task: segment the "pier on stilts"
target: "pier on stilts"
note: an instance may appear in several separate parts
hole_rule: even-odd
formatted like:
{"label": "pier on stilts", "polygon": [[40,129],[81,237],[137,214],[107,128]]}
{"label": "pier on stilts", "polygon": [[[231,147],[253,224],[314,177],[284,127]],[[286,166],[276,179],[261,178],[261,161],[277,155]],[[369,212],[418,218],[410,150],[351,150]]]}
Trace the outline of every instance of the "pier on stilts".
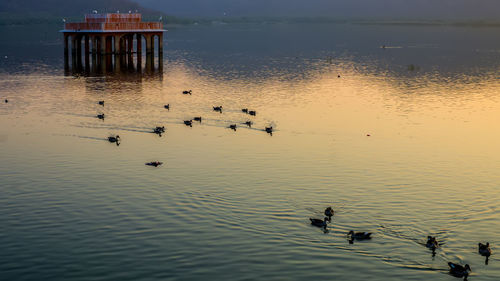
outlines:
{"label": "pier on stilts", "polygon": [[[134,70],[141,72],[143,68],[147,71],[154,72],[157,68],[160,72],[163,67],[163,35],[165,31],[162,22],[143,22],[141,13],[130,13],[126,14],[114,13],[99,14],[95,13],[85,15],[85,22],[65,23],[62,32],[64,36],[64,50],[65,70],[70,71],[70,57],[69,52],[71,48],[71,69],[75,72],[89,72],[96,73],[117,72]],[[146,50],[145,63],[143,63],[143,43]],[[155,53],[159,57],[155,66]]]}

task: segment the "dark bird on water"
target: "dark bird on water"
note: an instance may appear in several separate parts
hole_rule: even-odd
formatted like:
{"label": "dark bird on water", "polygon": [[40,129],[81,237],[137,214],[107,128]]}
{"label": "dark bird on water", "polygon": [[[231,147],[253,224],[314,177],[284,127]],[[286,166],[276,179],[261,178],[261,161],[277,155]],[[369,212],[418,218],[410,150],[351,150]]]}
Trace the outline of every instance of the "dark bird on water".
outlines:
{"label": "dark bird on water", "polygon": [[478,249],[480,255],[488,257],[491,255],[491,250],[489,244],[489,242],[488,242],[485,244],[479,243],[478,245]]}
{"label": "dark bird on water", "polygon": [[330,207],[329,207],[327,208],[326,208],[324,212],[325,216],[327,216],[329,219],[329,221],[334,214],[334,210]]}
{"label": "dark bird on water", "polygon": [[155,133],[161,136],[161,134],[165,132],[165,127],[163,126],[161,127],[157,126],[157,127],[153,129],[153,133]]}
{"label": "dark bird on water", "polygon": [[5,99],[5,103],[8,103],[8,99]]}
{"label": "dark bird on water", "polygon": [[188,126],[192,127],[192,120],[185,120],[184,123],[187,127]]}
{"label": "dark bird on water", "polygon": [[105,118],[105,114],[98,114],[97,117],[99,119],[104,120]]}
{"label": "dark bird on water", "polygon": [[429,248],[434,251],[439,247],[439,243],[437,242],[436,237],[428,236],[427,237],[426,247]]}
{"label": "dark bird on water", "polygon": [[247,122],[243,123],[249,127],[252,127],[250,126],[254,123],[251,121],[245,121]]}
{"label": "dark bird on water", "polygon": [[244,113],[248,113],[248,109],[247,108],[243,108],[245,109],[242,109],[243,114]]}
{"label": "dark bird on water", "polygon": [[117,145],[117,147],[120,143],[121,139],[119,135],[115,135],[117,136],[112,136],[108,137],[108,141],[112,143],[116,143]]}
{"label": "dark bird on water", "polygon": [[214,112],[215,111],[219,111],[218,112],[222,113],[222,111],[223,107],[221,106],[217,106],[213,107]]}
{"label": "dark bird on water", "polygon": [[235,131],[236,131],[237,125],[235,124],[231,124],[229,127],[229,128],[234,130]]}
{"label": "dark bird on water", "polygon": [[145,163],[145,165],[157,167],[163,164],[163,163],[158,161],[155,161],[151,162]]}
{"label": "dark bird on water", "polygon": [[194,120],[195,121],[202,122],[202,117],[194,117],[193,121]]}
{"label": "dark bird on water", "polygon": [[356,240],[360,240],[371,239],[371,234],[373,233],[365,232],[355,232],[351,230],[348,234],[351,238],[351,240],[356,239]]}
{"label": "dark bird on water", "polygon": [[253,111],[248,111],[248,115],[249,114],[253,116],[256,116],[256,111],[255,111],[251,110]]}
{"label": "dark bird on water", "polygon": [[189,91],[183,91],[183,94],[188,95],[186,94],[192,95],[192,90],[187,90]]}
{"label": "dark bird on water", "polygon": [[104,106],[104,101],[99,101],[98,104]]}
{"label": "dark bird on water", "polygon": [[322,227],[326,229],[327,225],[328,218],[326,217],[325,216],[324,220],[312,218],[310,218],[311,224],[318,227]]}
{"label": "dark bird on water", "polygon": [[448,264],[450,268],[450,274],[461,279],[463,276],[464,280],[467,280],[468,275],[471,270],[470,266],[467,264],[464,266],[450,262],[448,262]]}
{"label": "dark bird on water", "polygon": [[272,135],[273,131],[273,127],[265,127],[265,131],[271,135]]}
{"label": "dark bird on water", "polygon": [[164,108],[168,110],[170,109],[170,105],[168,104],[163,106],[165,107]]}

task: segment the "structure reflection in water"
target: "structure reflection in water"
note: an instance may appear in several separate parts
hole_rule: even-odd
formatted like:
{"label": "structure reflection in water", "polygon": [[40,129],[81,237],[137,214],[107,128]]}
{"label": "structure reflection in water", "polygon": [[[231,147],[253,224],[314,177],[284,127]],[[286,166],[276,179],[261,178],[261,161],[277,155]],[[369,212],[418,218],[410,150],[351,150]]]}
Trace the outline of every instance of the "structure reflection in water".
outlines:
{"label": "structure reflection in water", "polygon": [[77,58],[73,63],[65,63],[65,76],[105,76],[124,77],[129,78],[134,76],[143,77],[157,77],[161,78],[163,73],[163,61],[158,59],[155,65],[154,57],[147,55],[145,60],[151,63],[141,63],[141,58],[133,56],[123,56],[115,57],[111,55],[106,55],[93,58],[91,63],[82,64],[81,58]]}
{"label": "structure reflection in water", "polygon": [[[70,74],[99,75],[113,73],[140,73],[145,72],[149,74],[157,71],[161,73],[163,68],[163,35],[165,31],[161,22],[142,22],[142,15],[137,13],[121,14],[96,14],[85,14],[85,22],[79,23],[65,23],[64,30],[60,30],[64,35],[64,51],[65,73]],[[143,63],[143,46],[146,50],[145,61]],[[71,65],[69,59],[69,53],[71,43]],[[155,54],[159,56],[155,66]],[[82,57],[82,42],[84,51]],[[159,46],[155,52],[155,45]]]}

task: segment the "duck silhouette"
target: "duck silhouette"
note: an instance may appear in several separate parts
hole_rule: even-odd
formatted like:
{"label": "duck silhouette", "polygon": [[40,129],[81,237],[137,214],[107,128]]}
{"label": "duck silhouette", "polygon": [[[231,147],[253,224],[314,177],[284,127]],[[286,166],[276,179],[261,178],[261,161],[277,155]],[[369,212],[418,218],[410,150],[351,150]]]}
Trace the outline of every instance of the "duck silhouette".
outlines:
{"label": "duck silhouette", "polygon": [[270,127],[265,127],[265,131],[271,135],[272,136],[273,131],[273,127],[272,126]]}
{"label": "duck silhouette", "polygon": [[182,92],[183,94],[188,95],[186,94],[192,95],[192,90],[186,90]]}
{"label": "duck silhouette", "polygon": [[426,247],[432,249],[433,251],[437,248],[439,247],[439,243],[437,242],[436,237],[428,236],[427,237]]}
{"label": "duck silhouette", "polygon": [[355,232],[351,230],[348,234],[348,236],[350,236],[352,241],[353,240],[355,239],[358,240],[364,240],[371,239],[371,234],[373,233],[365,232]]}
{"label": "duck silhouette", "polygon": [[311,224],[312,225],[319,227],[322,227],[326,229],[327,225],[328,218],[326,216],[323,220],[314,218],[310,218]]}
{"label": "duck silhouette", "polygon": [[155,161],[151,162],[145,163],[145,165],[157,167],[163,164],[163,163],[158,161]]}
{"label": "duck silhouette", "polygon": [[427,241],[425,245],[427,248],[431,249],[433,258],[436,254],[436,250],[439,246],[439,244],[436,239],[436,237],[428,236],[427,237]]}
{"label": "duck silhouette", "polygon": [[192,127],[192,120],[185,120],[184,123],[187,127],[188,126]]}
{"label": "duck silhouette", "polygon": [[327,216],[330,222],[332,216],[334,215],[334,212],[332,208],[331,207],[327,207],[324,212],[325,216]]}
{"label": "duck silhouette", "polygon": [[158,126],[153,129],[153,133],[155,133],[161,136],[161,134],[165,132],[165,128],[164,126],[160,127]]}
{"label": "duck silhouette", "polygon": [[489,257],[491,255],[491,251],[490,246],[488,241],[486,244],[479,243],[478,245],[478,249],[479,253],[483,256]]}
{"label": "duck silhouette", "polygon": [[112,136],[108,137],[108,141],[112,143],[116,143],[117,146],[121,145],[120,144],[121,139],[119,135],[115,135],[117,136]]}
{"label": "duck silhouette", "polygon": [[98,104],[104,106],[104,101],[98,101]]}
{"label": "duck silhouette", "polygon": [[448,264],[450,268],[449,270],[450,274],[461,279],[463,276],[464,280],[467,280],[468,275],[471,270],[470,266],[467,264],[464,266],[450,262],[448,262]]}
{"label": "duck silhouette", "polygon": [[164,105],[164,108],[168,110],[170,109],[170,104],[166,104],[168,105]]}
{"label": "duck silhouette", "polygon": [[487,244],[478,243],[478,250],[479,254],[486,257],[485,262],[486,266],[488,264],[489,260],[489,258],[492,252],[491,251],[489,244],[489,242],[485,243]]}

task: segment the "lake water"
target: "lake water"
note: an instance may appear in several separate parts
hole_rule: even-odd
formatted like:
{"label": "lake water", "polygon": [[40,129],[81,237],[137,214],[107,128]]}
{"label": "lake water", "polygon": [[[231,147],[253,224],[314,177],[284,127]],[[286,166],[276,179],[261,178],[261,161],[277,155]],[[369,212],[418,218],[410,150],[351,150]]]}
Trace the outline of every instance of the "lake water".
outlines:
{"label": "lake water", "polygon": [[[473,270],[469,280],[499,280],[500,260],[494,253],[500,244],[500,185],[500,51],[499,28],[452,26],[412,26],[337,24],[215,24],[208,26],[170,27],[165,42],[163,73],[152,75],[123,74],[93,75],[65,75],[60,26],[0,26],[0,234],[0,280],[456,280],[448,274],[447,262],[468,263]],[[336,212],[327,233],[309,224],[309,217],[322,218],[325,207],[332,206]],[[373,240],[349,244],[346,235],[349,230],[373,232]],[[489,241],[494,252],[487,263],[477,252],[477,243]],[[442,244],[434,256],[424,245],[427,235],[435,235]],[[118,133],[122,140],[120,147],[106,141],[106,137]],[[201,115],[203,120],[188,128],[182,121]],[[150,132],[156,126],[167,127],[162,138]],[[165,163],[157,169],[143,164],[157,160]],[[255,117],[240,112],[243,107],[258,111]],[[276,129],[272,136],[262,130],[269,125]],[[224,105],[222,114],[211,110],[215,105]],[[105,121],[96,118],[97,113],[106,113]],[[251,129],[242,124],[248,120],[254,121]],[[190,88],[193,95],[180,94]],[[226,128],[237,123],[237,131]],[[96,103],[105,99],[104,108]],[[170,111],[162,107],[169,102]]]}

